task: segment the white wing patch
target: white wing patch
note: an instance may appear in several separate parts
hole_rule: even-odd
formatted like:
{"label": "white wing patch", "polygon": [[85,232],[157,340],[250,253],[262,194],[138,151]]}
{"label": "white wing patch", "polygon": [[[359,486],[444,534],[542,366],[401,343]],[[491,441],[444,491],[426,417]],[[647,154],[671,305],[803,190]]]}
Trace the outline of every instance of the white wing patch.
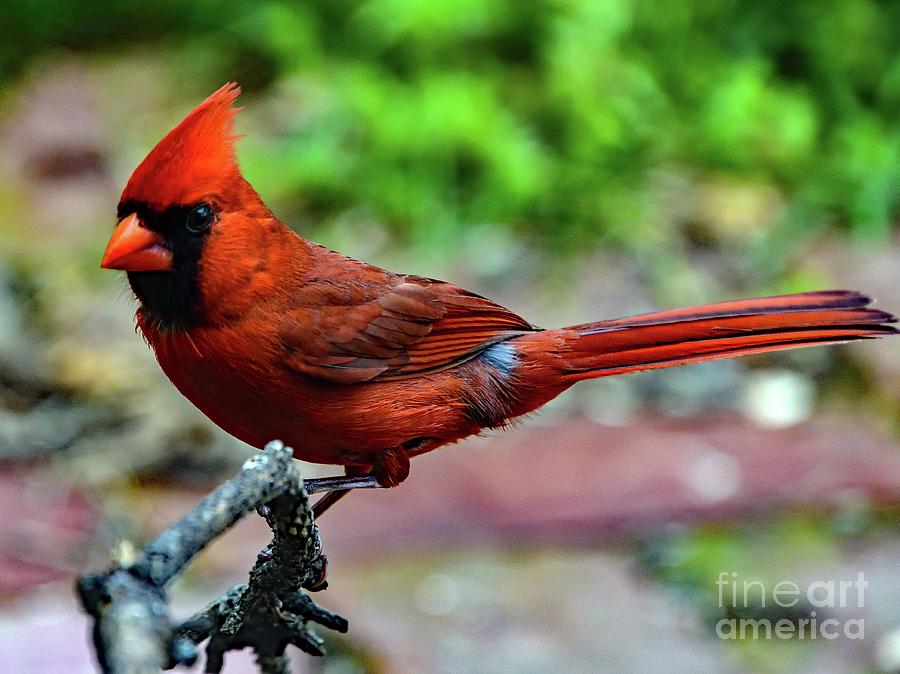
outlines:
{"label": "white wing patch", "polygon": [[490,346],[481,354],[480,358],[500,372],[503,377],[508,379],[513,375],[518,363],[518,356],[517,349],[510,341],[498,343]]}

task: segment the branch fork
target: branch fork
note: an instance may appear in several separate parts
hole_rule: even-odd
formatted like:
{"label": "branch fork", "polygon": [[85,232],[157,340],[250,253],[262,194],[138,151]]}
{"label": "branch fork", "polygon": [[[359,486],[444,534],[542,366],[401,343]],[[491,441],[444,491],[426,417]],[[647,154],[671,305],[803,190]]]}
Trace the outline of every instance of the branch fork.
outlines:
{"label": "branch fork", "polygon": [[[168,527],[129,563],[122,561],[107,572],[85,574],[76,581],[82,607],[94,618],[93,635],[94,645],[102,671],[111,674],[150,674],[182,664],[192,665],[199,656],[199,645],[207,639],[205,672],[220,673],[226,651],[252,647],[263,674],[288,672],[287,645],[294,645],[310,655],[324,655],[323,642],[310,628],[313,623],[343,633],[349,626],[345,619],[317,605],[306,592],[325,589],[326,560],[303,479],[289,447],[276,440],[247,462],[234,477],[217,488],[176,523]],[[274,535],[271,543],[261,551],[246,583],[240,584],[178,626],[171,625],[165,589],[199,551],[253,509],[265,518]]]}

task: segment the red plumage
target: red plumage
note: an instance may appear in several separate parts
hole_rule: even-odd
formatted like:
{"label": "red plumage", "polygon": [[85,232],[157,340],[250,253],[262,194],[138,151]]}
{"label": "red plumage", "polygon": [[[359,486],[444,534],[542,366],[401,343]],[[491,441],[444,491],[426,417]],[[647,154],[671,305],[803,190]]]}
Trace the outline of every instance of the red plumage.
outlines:
{"label": "red plumage", "polygon": [[161,140],[133,172],[121,196],[121,202],[136,201],[164,207],[176,203],[191,203],[207,193],[222,190],[223,184],[234,180],[239,174],[233,142],[238,139],[233,130],[233,117],[239,111],[231,106],[241,91],[234,82],[222,87],[197,106],[184,120]]}
{"label": "red plumage", "polygon": [[504,307],[446,282],[393,273],[349,258],[302,239],[282,224],[241,176],[234,156],[233,103],[239,90],[228,84],[202,103],[154,148],[128,181],[119,207],[121,223],[105,254],[102,266],[126,270],[139,301],[138,324],[167,375],[181,392],[222,428],[257,448],[277,437],[294,446],[299,458],[373,472],[384,485],[395,485],[407,477],[409,457],[504,423],[536,409],[578,381],[601,376],[798,347],[894,334],[893,316],[867,307],[870,299],[851,291],[825,291],[716,304],[541,331]]}

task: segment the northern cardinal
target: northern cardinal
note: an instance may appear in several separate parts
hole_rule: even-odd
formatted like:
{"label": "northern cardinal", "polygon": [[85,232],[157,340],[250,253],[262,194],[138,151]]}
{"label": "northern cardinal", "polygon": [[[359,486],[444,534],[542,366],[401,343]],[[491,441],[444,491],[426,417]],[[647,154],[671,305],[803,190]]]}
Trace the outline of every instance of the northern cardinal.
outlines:
{"label": "northern cardinal", "polygon": [[867,296],[846,290],[812,292],[714,304],[544,330],[484,297],[443,281],[391,272],[344,256],[299,237],[275,217],[241,174],[235,157],[233,123],[238,86],[229,83],[201,103],[147,155],[131,176],[118,204],[118,223],[102,259],[101,267],[124,270],[139,303],[137,323],[167,376],[186,397],[223,429],[257,448],[278,437],[295,448],[298,459],[345,466],[349,475],[371,474],[383,486],[396,486],[409,475],[409,458],[490,428],[504,427],[511,419],[531,412],[581,380],[721,358],[895,334],[893,315],[870,308]]}

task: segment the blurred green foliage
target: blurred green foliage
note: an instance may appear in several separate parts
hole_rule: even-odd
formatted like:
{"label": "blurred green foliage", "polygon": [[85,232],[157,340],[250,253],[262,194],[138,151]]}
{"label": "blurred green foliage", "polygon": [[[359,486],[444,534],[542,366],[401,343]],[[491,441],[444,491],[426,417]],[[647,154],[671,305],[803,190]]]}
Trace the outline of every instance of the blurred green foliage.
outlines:
{"label": "blurred green foliage", "polygon": [[242,153],[248,174],[284,203],[297,203],[317,221],[358,205],[371,212],[403,238],[426,234],[432,246],[448,230],[497,221],[552,247],[573,247],[591,239],[638,249],[660,244],[660,223],[689,228],[694,223],[666,220],[656,194],[659,172],[687,176],[689,181],[724,178],[771,186],[785,197],[774,235],[784,240],[836,225],[875,241],[887,234],[898,213],[900,166],[900,2],[861,0],[792,3],[769,0],[685,0],[675,3],[634,0],[339,0],[327,2],[168,0],[150,4],[129,0],[75,4],[62,0],[6,2],[0,14],[5,36],[0,45],[0,82],[12,79],[29,59],[49,51],[110,52],[147,47],[173,60],[181,82],[196,80],[209,86],[181,93],[191,103],[225,80],[236,79],[249,91],[281,87],[294,105],[280,116],[277,142],[247,144]]}

